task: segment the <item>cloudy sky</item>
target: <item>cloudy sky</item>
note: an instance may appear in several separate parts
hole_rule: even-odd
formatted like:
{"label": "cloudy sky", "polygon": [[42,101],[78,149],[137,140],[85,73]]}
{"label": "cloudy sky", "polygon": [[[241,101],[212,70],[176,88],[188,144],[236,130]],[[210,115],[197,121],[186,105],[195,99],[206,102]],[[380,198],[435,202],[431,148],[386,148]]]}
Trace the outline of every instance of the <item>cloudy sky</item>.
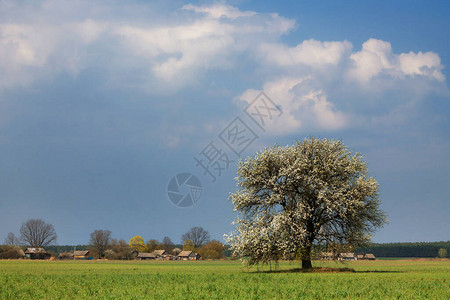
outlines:
{"label": "cloudy sky", "polygon": [[[59,244],[84,244],[94,229],[110,229],[114,238],[128,239],[135,235],[159,239],[169,235],[175,243],[192,226],[202,226],[218,239],[231,230],[234,215],[228,195],[235,190],[236,164],[238,160],[274,144],[287,145],[309,136],[340,139],[353,151],[361,152],[367,161],[371,176],[378,180],[383,208],[391,221],[373,237],[376,242],[449,240],[448,220],[450,215],[450,131],[450,93],[448,85],[450,57],[450,4],[445,1],[348,1],[343,4],[336,1],[232,1],[226,2],[130,1],[17,1],[1,0],[0,5],[0,241],[10,232],[18,233],[21,223],[30,218],[40,218],[55,225]],[[172,176],[184,172],[194,174],[202,183],[202,195],[194,206],[179,208],[171,202],[166,191]],[[212,154],[211,149],[219,150],[223,171],[211,166],[207,172],[198,161],[207,162],[205,154]],[[261,91],[271,100],[263,99],[269,108],[259,107],[266,122],[251,112]],[[229,133],[238,127],[246,129],[247,135],[231,142]]]}

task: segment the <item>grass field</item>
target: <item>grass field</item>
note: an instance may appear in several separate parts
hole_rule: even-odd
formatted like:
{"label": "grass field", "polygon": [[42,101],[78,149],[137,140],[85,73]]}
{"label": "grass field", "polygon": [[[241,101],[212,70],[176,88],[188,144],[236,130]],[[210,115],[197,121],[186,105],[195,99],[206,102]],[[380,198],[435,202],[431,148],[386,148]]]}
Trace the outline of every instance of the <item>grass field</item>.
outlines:
{"label": "grass field", "polygon": [[405,260],[391,261],[360,261],[343,264],[332,262],[313,262],[314,267],[337,268],[352,268],[356,272],[302,273],[289,271],[299,266],[297,264],[281,263],[275,272],[267,272],[269,268],[246,270],[239,262],[229,261],[195,261],[191,262],[161,261],[138,262],[134,261],[13,261],[2,260],[0,264],[0,299],[90,299],[94,298],[107,299],[145,299],[149,298],[168,299],[235,299],[239,298],[252,299],[289,299],[296,298],[319,299],[340,298],[355,299],[450,299],[450,261],[411,261]]}

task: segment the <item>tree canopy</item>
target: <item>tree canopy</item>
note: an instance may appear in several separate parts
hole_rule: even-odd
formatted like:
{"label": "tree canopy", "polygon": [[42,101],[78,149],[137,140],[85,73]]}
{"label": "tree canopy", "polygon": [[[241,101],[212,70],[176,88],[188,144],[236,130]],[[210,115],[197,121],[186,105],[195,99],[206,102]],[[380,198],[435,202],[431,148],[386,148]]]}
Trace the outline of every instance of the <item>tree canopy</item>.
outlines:
{"label": "tree canopy", "polygon": [[184,239],[183,247],[183,251],[196,251],[194,244],[192,241],[193,240],[186,239],[185,241]]}
{"label": "tree canopy", "polygon": [[110,244],[111,240],[111,231],[107,230],[94,230],[90,235],[90,240],[89,242],[94,248],[98,253],[99,258],[103,257],[105,252],[108,248]]}
{"label": "tree canopy", "polygon": [[18,240],[13,232],[9,232],[6,238],[5,239],[5,245],[10,245],[12,246],[17,245],[19,244],[19,240]]}
{"label": "tree canopy", "polygon": [[368,177],[368,170],[362,156],[358,153],[352,154],[342,142],[325,139],[308,138],[291,146],[276,146],[257,153],[255,157],[250,157],[239,163],[237,181],[238,191],[230,196],[236,210],[240,214],[235,222],[236,230],[227,237],[234,254],[249,264],[266,263],[276,260],[297,257],[302,258],[302,268],[311,268],[311,251],[314,244],[324,244],[329,250],[338,245],[346,245],[359,246],[370,240],[370,234],[386,222],[385,214],[379,208],[378,184],[375,179]]}
{"label": "tree canopy", "polygon": [[183,243],[187,240],[191,240],[193,244],[195,249],[197,249],[205,243],[209,241],[210,239],[209,233],[204,228],[200,227],[192,227],[187,233],[183,234],[181,240],[182,238]]}
{"label": "tree canopy", "polygon": [[160,245],[161,248],[169,252],[171,252],[175,246],[174,245],[174,244],[170,238],[171,237],[165,236],[163,239],[161,244]]}
{"label": "tree canopy", "polygon": [[151,239],[146,242],[147,251],[149,252],[153,252],[153,251],[158,249],[159,242],[158,241],[154,239]]}
{"label": "tree canopy", "polygon": [[135,236],[129,239],[129,246],[133,249],[139,252],[146,252],[147,248],[145,243],[144,245],[144,241],[142,237],[140,236]]}
{"label": "tree canopy", "polygon": [[205,244],[198,249],[198,252],[203,259],[220,259],[225,257],[224,252],[225,248],[223,244],[217,240],[213,240]]}
{"label": "tree canopy", "polygon": [[40,247],[48,245],[56,241],[57,235],[53,225],[45,222],[40,219],[30,219],[23,223],[20,229],[20,240],[26,245],[33,247]]}

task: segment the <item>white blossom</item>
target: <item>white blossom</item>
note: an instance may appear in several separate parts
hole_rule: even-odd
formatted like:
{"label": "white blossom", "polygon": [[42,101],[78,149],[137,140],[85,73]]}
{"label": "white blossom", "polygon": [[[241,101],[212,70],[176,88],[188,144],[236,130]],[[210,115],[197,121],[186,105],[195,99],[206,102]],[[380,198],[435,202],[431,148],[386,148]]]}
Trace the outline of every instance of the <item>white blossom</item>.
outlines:
{"label": "white blossom", "polygon": [[368,171],[360,153],[353,154],[339,141],[310,138],[291,146],[275,146],[259,152],[255,156],[239,163],[237,182],[238,190],[230,197],[239,216],[234,223],[236,227],[235,231],[225,236],[234,254],[248,264],[266,263],[283,259],[289,259],[301,253],[301,259],[310,265],[310,256],[313,245],[320,243],[358,245],[370,240],[370,233],[386,222],[385,213],[379,209],[378,184],[375,179],[367,177]]}

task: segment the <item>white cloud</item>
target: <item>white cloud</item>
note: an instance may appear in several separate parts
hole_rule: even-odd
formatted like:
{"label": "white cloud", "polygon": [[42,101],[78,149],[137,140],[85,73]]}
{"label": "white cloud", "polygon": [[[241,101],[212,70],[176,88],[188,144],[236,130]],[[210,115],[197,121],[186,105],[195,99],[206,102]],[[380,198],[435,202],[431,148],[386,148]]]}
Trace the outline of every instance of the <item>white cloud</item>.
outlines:
{"label": "white cloud", "polygon": [[422,75],[436,79],[440,81],[444,81],[445,77],[440,70],[444,68],[442,67],[439,55],[433,52],[428,52],[424,53],[420,51],[417,54],[412,52],[407,53],[403,53],[398,56],[399,69],[405,74],[412,76],[417,75]]}
{"label": "white cloud", "polygon": [[[327,97],[323,91],[315,89],[311,84],[313,77],[309,76],[301,78],[285,77],[264,83],[263,91],[270,97],[275,104],[281,106],[283,113],[280,117],[273,118],[273,121],[267,127],[267,132],[270,134],[284,135],[301,131],[312,130],[322,130],[331,131],[343,129],[348,125],[349,117],[335,108],[334,104],[328,101]],[[239,98],[249,104],[260,92],[251,89],[244,92]]]}
{"label": "white cloud", "polygon": [[[134,54],[143,58],[158,79],[171,83],[171,90],[189,83],[196,79],[192,74],[201,74],[208,70],[217,69],[228,69],[233,66],[236,57],[242,54],[251,55],[255,50],[255,46],[267,41],[273,40],[286,33],[294,27],[295,22],[284,18],[276,14],[262,15],[251,12],[242,12],[236,8],[224,5],[200,6],[187,5],[182,9],[196,12],[195,18],[184,22],[180,25],[149,26],[135,25],[119,26],[114,32],[123,39],[123,46],[130,49]],[[207,13],[206,17],[203,13]]]}
{"label": "white cloud", "polygon": [[46,24],[4,23],[0,25],[0,88],[7,88],[17,86],[26,86],[43,77],[53,77],[61,72],[67,72],[75,77],[82,67],[82,62],[86,53],[85,47],[96,40],[107,28],[106,23],[100,23],[88,20],[78,22],[72,22],[58,26]]}
{"label": "white cloud", "polygon": [[[384,120],[389,123],[407,122],[407,118],[399,121],[398,114],[391,114],[403,107],[415,106],[409,102],[419,102],[430,91],[448,95],[448,89],[444,86],[445,76],[440,72],[443,68],[438,54],[432,52],[404,53],[395,53],[389,42],[370,39],[361,45],[363,50],[352,52],[352,44],[346,41],[340,42],[324,42],[313,40],[307,40],[293,47],[281,43],[261,44],[258,52],[264,64],[271,69],[271,74],[278,74],[279,79],[266,81],[263,89],[273,100],[281,105],[285,113],[273,127],[277,134],[285,134],[303,130],[317,130],[330,131],[362,126],[377,126],[377,120]],[[383,97],[386,91],[400,95],[394,100]],[[240,98],[250,100],[246,92]]]}
{"label": "white cloud", "polygon": [[[323,42],[312,39],[306,40],[294,47],[290,47],[285,44],[279,43],[262,43],[259,47],[259,54],[265,63],[278,66],[284,68],[289,68],[302,66],[306,66],[312,69],[324,69],[337,66],[341,64],[338,76],[344,76],[351,80],[364,84],[368,84],[374,79],[384,76],[388,78],[402,80],[408,77],[422,76],[431,80],[444,81],[446,77],[441,73],[442,67],[439,55],[433,52],[422,52],[414,53],[414,52],[395,54],[392,49],[391,44],[388,42],[371,38],[361,45],[363,50],[351,53],[352,45],[349,41],[325,41]],[[302,70],[304,76],[304,69]]]}
{"label": "white cloud", "polygon": [[220,57],[225,56],[233,43],[233,38],[231,34],[233,27],[226,25],[222,25],[217,21],[205,20],[182,26],[151,28],[142,28],[126,26],[118,28],[115,32],[123,38],[124,45],[132,50],[134,54],[145,58],[151,69],[157,77],[165,81],[169,82],[182,76],[196,69],[220,67],[226,68],[228,62]]}
{"label": "white cloud", "polygon": [[44,61],[43,58],[38,56],[36,46],[31,39],[33,32],[30,26],[15,24],[2,24],[0,27],[1,36],[2,36],[0,47],[0,54],[2,54],[2,62],[4,63],[8,60],[10,60],[11,65],[24,66],[35,66],[42,65]]}
{"label": "white cloud", "polygon": [[[353,45],[347,41],[320,41],[312,39],[303,41],[292,47],[281,41],[281,37],[289,33],[295,26],[295,21],[275,14],[265,14],[252,11],[241,11],[237,7],[221,4],[199,6],[188,4],[172,13],[178,18],[170,18],[163,14],[160,18],[151,18],[144,14],[134,18],[140,12],[141,4],[123,5],[101,2],[93,7],[89,1],[62,2],[52,0],[36,6],[15,2],[0,2],[0,17],[10,9],[17,18],[0,21],[0,89],[28,86],[41,80],[50,81],[64,72],[76,77],[84,69],[95,68],[102,80],[112,88],[131,88],[150,93],[170,93],[208,80],[223,71],[238,69],[247,64],[251,66],[242,75],[242,69],[223,80],[229,83],[232,76],[244,76],[251,78],[256,86],[241,95],[243,99],[252,100],[251,94],[261,88],[284,108],[285,113],[273,130],[280,134],[308,128],[327,130],[337,130],[351,126],[350,121],[357,119],[358,109],[364,106],[364,100],[355,105],[356,92],[363,94],[370,90],[381,94],[388,89],[418,95],[446,84],[439,55],[433,52],[419,52],[395,53],[389,42],[375,39],[366,40],[360,51],[352,51]],[[390,105],[389,110],[395,109],[396,105]],[[159,15],[156,9],[152,14]],[[377,101],[382,98],[372,97]]]}
{"label": "white cloud", "polygon": [[4,23],[0,25],[0,87],[7,87],[16,85],[25,85],[29,83],[33,80],[33,74],[29,71],[44,67],[51,52],[55,41],[51,39],[44,39],[45,35],[49,34],[58,35],[51,28],[43,27],[38,32],[35,27],[25,24]]}
{"label": "white cloud", "polygon": [[[27,4],[11,2],[0,3],[0,9],[14,11],[17,21],[10,23],[0,23],[0,76],[3,80],[0,87],[31,84],[41,78],[53,78],[63,71],[75,76],[84,68],[89,68],[91,63],[105,72],[105,82],[126,85],[123,81],[123,73],[133,74],[129,81],[134,83],[134,87],[150,90],[155,89],[173,91],[196,82],[209,70],[225,70],[231,68],[240,54],[252,56],[257,44],[274,41],[294,27],[295,21],[284,18],[276,14],[260,14],[250,11],[241,11],[233,6],[218,4],[204,6],[186,5],[182,8],[177,19],[163,18],[156,21],[143,18],[134,19],[133,17],[141,7],[137,5],[127,5],[99,3],[93,6],[89,1],[61,2],[48,0],[31,8]],[[99,50],[109,56],[105,59],[106,65],[99,65],[100,62],[90,58],[92,53],[99,55]],[[103,21],[102,14],[110,15],[107,22]],[[91,47],[100,39],[102,43]]]}
{"label": "white cloud", "polygon": [[351,78],[363,83],[367,83],[376,76],[386,75],[395,78],[402,78],[406,76],[414,77],[416,75],[420,75],[435,80],[442,81],[446,79],[440,71],[443,67],[440,62],[439,56],[435,52],[417,53],[410,52],[397,55],[392,52],[391,43],[374,39],[370,39],[362,45],[362,50],[351,55],[350,58],[353,62],[354,66],[349,69],[348,74]]}
{"label": "white cloud", "polygon": [[108,30],[109,25],[105,22],[98,22],[91,19],[87,19],[83,21],[78,23],[73,23],[68,25],[68,30],[72,29],[82,40],[85,44],[89,44],[93,42],[100,37],[100,35]]}
{"label": "white cloud", "polygon": [[352,44],[346,41],[340,42],[322,42],[311,39],[310,40],[306,40],[294,47],[289,47],[283,44],[262,44],[260,48],[260,53],[266,61],[282,66],[289,66],[301,64],[313,67],[320,67],[330,65],[337,65],[343,58],[345,54],[351,50]]}
{"label": "white cloud", "polygon": [[241,11],[237,8],[232,6],[221,4],[217,4],[210,6],[198,6],[189,4],[183,6],[182,9],[186,10],[190,10],[199,13],[205,13],[213,18],[219,18],[224,17],[234,19],[241,17],[251,17],[257,13],[253,11]]}

